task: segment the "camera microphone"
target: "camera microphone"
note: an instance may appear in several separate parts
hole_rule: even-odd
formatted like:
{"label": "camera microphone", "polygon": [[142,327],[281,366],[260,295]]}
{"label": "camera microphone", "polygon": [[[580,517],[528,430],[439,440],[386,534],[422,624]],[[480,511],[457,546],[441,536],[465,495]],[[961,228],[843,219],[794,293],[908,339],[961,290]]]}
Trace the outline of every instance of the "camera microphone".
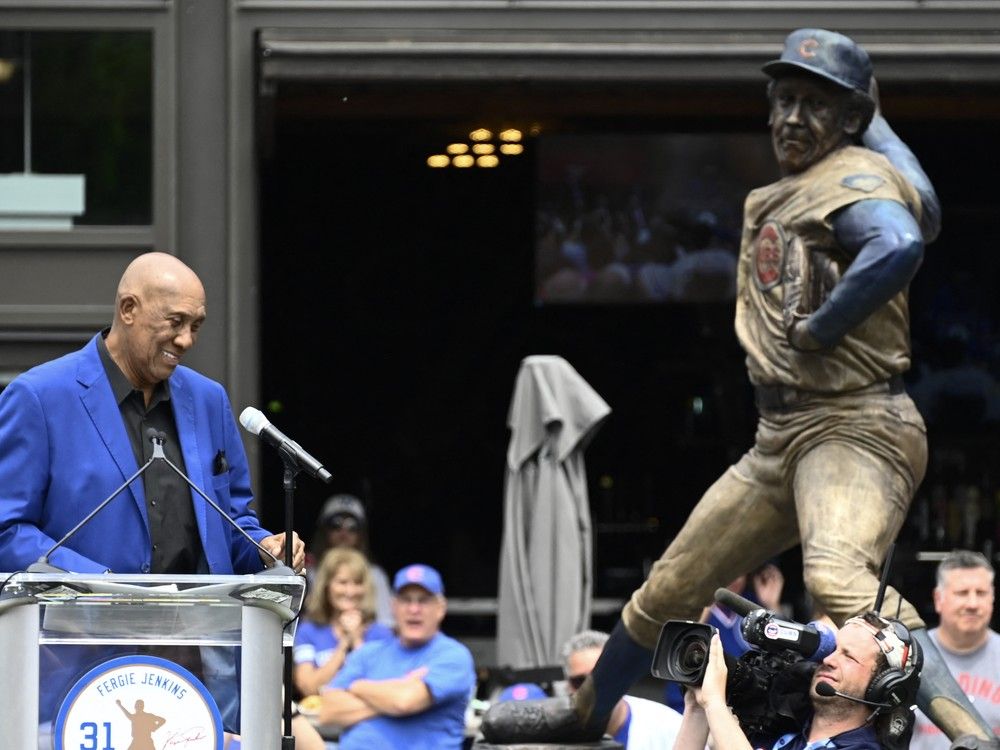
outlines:
{"label": "camera microphone", "polygon": [[836,696],[857,703],[876,708],[892,708],[892,704],[870,701],[855,697],[836,690],[830,683],[823,681],[819,681],[815,687],[815,692],[819,695],[825,697],[832,697]]}
{"label": "camera microphone", "polygon": [[715,600],[745,618],[740,628],[742,635],[748,643],[770,652],[791,649],[810,661],[820,662],[836,650],[836,635],[826,624],[814,621],[804,625],[780,616],[725,588],[718,588],[715,593]]}
{"label": "camera microphone", "polygon": [[761,609],[759,605],[741,596],[726,588],[718,588],[715,592],[714,598],[718,602],[724,605],[737,614],[745,617],[753,611]]}

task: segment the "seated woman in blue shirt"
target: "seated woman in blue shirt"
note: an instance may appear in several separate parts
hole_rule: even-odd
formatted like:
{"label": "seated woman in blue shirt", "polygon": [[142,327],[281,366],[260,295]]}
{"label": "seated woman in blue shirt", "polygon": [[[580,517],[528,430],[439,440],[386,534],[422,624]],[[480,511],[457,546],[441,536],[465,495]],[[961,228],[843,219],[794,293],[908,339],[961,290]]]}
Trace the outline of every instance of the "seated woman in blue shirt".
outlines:
{"label": "seated woman in blue shirt", "polygon": [[390,628],[375,621],[375,601],[374,588],[368,562],[360,552],[345,548],[335,548],[328,551],[321,560],[305,606],[305,616],[299,624],[295,638],[294,653],[295,666],[293,676],[296,687],[303,696],[316,695],[329,683],[341,668],[348,654],[364,642],[391,638],[393,634]]}

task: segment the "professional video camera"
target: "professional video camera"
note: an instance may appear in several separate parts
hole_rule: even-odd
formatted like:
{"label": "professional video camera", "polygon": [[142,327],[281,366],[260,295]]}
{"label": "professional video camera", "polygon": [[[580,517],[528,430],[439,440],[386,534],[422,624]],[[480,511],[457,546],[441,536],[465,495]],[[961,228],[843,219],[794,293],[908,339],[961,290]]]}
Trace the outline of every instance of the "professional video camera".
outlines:
{"label": "professional video camera", "polygon": [[[830,629],[819,623],[803,624],[786,619],[720,587],[715,594],[716,600],[744,617],[740,631],[751,649],[738,659],[726,654],[728,672],[727,699],[746,734],[752,738],[758,735],[773,736],[797,730],[810,707],[809,685],[817,664],[836,649],[836,637]],[[707,665],[710,641],[715,628],[707,624],[673,620],[666,623],[661,631],[654,654],[652,672],[654,676],[687,685],[700,685]]]}

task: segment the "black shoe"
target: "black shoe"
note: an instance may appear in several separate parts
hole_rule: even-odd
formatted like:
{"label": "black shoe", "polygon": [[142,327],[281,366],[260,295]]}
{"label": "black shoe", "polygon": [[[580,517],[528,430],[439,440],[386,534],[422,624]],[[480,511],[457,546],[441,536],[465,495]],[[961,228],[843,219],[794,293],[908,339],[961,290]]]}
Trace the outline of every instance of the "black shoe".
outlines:
{"label": "black shoe", "polygon": [[509,701],[492,705],[483,718],[481,728],[485,739],[490,743],[501,744],[507,743],[586,742],[599,740],[604,734],[605,722],[598,726],[585,724],[577,712],[571,699],[566,697],[539,700]]}
{"label": "black shoe", "polygon": [[968,734],[959,737],[951,743],[949,750],[1000,750],[1000,740],[995,736],[990,739],[985,739],[976,735]]}

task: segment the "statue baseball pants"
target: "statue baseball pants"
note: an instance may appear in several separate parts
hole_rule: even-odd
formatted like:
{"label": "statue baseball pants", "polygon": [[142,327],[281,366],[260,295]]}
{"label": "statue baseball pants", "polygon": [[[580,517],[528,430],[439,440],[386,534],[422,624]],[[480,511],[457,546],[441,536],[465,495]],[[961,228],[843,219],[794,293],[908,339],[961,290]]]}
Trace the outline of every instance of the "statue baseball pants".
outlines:
{"label": "statue baseball pants", "polygon": [[[900,529],[927,462],[926,428],[919,413],[905,391],[880,383],[852,393],[832,396],[794,391],[793,405],[761,409],[754,446],[706,491],[681,530],[627,604],[621,617],[633,640],[652,650],[663,622],[669,619],[697,620],[717,589],[799,542],[802,546],[804,584],[815,600],[837,625],[874,605],[879,583],[879,570],[888,548]],[[886,591],[882,612],[899,618],[910,629],[925,627],[915,608],[890,587]]]}

